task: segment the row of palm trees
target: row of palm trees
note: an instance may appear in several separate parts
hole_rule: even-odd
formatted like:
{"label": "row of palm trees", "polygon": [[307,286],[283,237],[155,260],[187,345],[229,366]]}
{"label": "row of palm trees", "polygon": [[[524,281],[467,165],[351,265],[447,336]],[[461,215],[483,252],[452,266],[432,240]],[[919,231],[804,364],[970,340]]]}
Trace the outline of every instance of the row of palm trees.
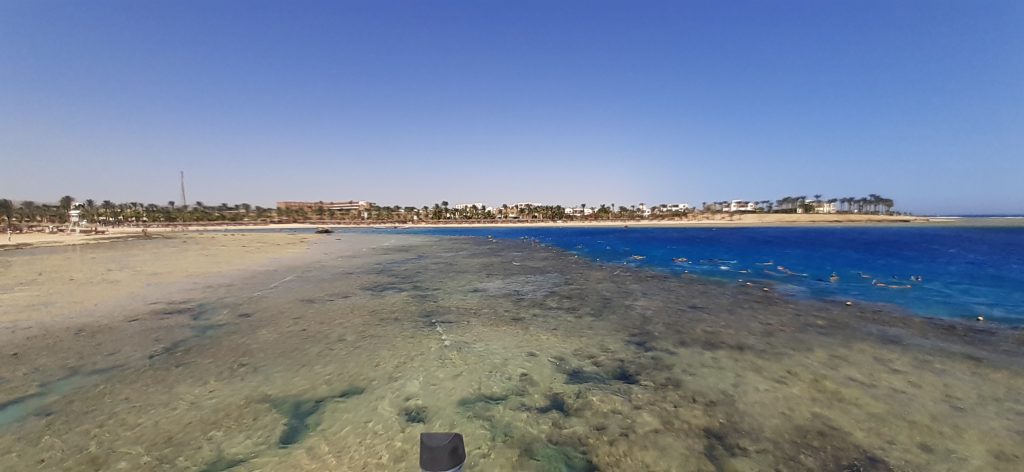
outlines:
{"label": "row of palm trees", "polygon": [[[811,212],[815,211],[815,203],[837,204],[837,211],[848,213],[893,214],[892,210],[895,205],[894,200],[877,194],[870,194],[866,197],[851,197],[831,198],[827,200],[822,200],[822,194],[815,194],[812,201],[807,200],[807,196],[788,196],[776,201],[774,207],[783,210],[794,210],[802,205],[804,211]],[[768,207],[768,212],[772,211],[772,207]]]}
{"label": "row of palm trees", "polygon": [[[809,200],[807,195],[787,196],[774,201],[768,200],[745,202],[752,203],[752,207],[755,211],[773,213],[800,212],[813,213],[818,211],[825,205],[835,206],[834,212],[845,213],[880,214],[893,214],[894,200],[875,194],[871,194],[866,197],[849,197],[822,199],[823,194],[816,194]],[[730,208],[731,201],[703,202],[702,207],[710,213]]]}
{"label": "row of palm trees", "polygon": [[204,222],[229,221],[234,222],[260,220],[269,220],[274,217],[274,209],[244,203],[232,205],[225,203],[215,206],[209,206],[200,201],[183,208],[170,200],[165,206],[152,203],[131,202],[117,203],[107,200],[98,203],[91,198],[78,203],[72,196],[64,196],[59,199],[57,204],[39,203],[27,200],[15,203],[7,199],[0,199],[0,217],[8,224],[18,224],[24,226],[37,226],[60,225],[68,223],[70,212],[73,208],[79,211],[84,222],[92,224],[113,225],[149,223]]}
{"label": "row of palm trees", "polygon": [[[525,203],[509,205],[505,204],[497,208],[490,208],[476,204],[451,208],[446,200],[429,207],[425,206],[418,211],[425,219],[438,220],[486,220],[490,219],[545,220],[560,220],[573,218],[571,210],[561,205],[546,205]],[[588,219],[605,219],[625,217],[629,210],[625,207],[619,207],[619,213],[614,210],[614,204],[601,204],[600,207],[589,207],[590,211],[586,213]],[[580,205],[581,211],[588,208],[585,203]]]}
{"label": "row of palm trees", "polygon": [[[582,203],[577,207],[567,208],[560,205],[505,204],[498,208],[488,208],[482,205],[452,207],[445,201],[422,207],[382,206],[371,204],[363,211],[340,211],[327,209],[323,204],[309,209],[266,208],[246,203],[207,205],[200,201],[184,207],[171,200],[165,205],[136,202],[115,203],[109,200],[98,202],[89,198],[78,204],[73,197],[65,195],[54,204],[21,201],[17,204],[7,199],[0,199],[0,218],[7,224],[30,226],[67,224],[71,207],[81,211],[84,221],[94,224],[107,225],[150,223],[213,222],[235,222],[252,221],[275,222],[328,221],[386,221],[393,222],[513,219],[517,220],[620,219],[693,217],[693,210],[671,211],[666,204],[652,206],[653,213],[645,212],[645,204],[618,207],[614,203],[592,206]],[[862,198],[846,197],[822,200],[822,194],[815,194],[813,200],[808,200],[806,195],[784,197],[775,201],[767,200],[754,202],[760,211],[774,212],[815,211],[815,205],[822,203],[838,204],[839,212],[891,214],[894,206],[893,200],[874,193]],[[729,205],[728,201],[704,202],[704,210],[713,212]]]}
{"label": "row of palm trees", "polygon": [[23,223],[38,222],[43,223],[62,224],[68,221],[69,212],[75,200],[69,196],[63,196],[54,204],[38,204],[33,201],[22,201],[17,204],[8,199],[0,199],[0,217],[5,221],[6,225],[11,225],[17,222]]}
{"label": "row of palm trees", "polygon": [[[498,220],[561,220],[574,218],[572,212],[562,205],[516,204],[505,204],[497,208],[490,208],[480,204],[451,206],[448,201],[443,201],[421,207],[405,206],[380,206],[373,203],[363,210],[332,210],[324,204],[313,205],[310,209],[296,208],[278,208],[276,215],[279,220],[287,222],[314,221],[361,221],[365,220],[399,222],[432,221]],[[616,209],[615,204],[602,204],[598,207],[589,207],[585,204],[580,204],[580,210],[587,209],[585,219],[637,218],[641,214],[635,205],[630,207],[620,206]]]}

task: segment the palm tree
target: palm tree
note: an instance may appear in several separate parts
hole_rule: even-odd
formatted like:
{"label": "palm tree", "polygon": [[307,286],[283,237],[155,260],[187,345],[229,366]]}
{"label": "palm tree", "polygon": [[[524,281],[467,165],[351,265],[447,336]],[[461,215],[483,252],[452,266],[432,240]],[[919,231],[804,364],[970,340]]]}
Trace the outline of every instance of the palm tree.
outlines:
{"label": "palm tree", "polygon": [[22,201],[20,205],[21,210],[21,219],[23,223],[27,218],[34,223],[38,209],[35,202],[31,201]]}
{"label": "palm tree", "polygon": [[66,195],[59,199],[59,208],[61,212],[59,216],[60,220],[66,221],[68,217],[68,212],[70,211],[71,207],[74,202],[74,198],[70,196]]}
{"label": "palm tree", "polygon": [[95,223],[96,219],[96,205],[94,199],[87,199],[85,202],[85,206],[87,210],[88,219]]}
{"label": "palm tree", "polygon": [[872,212],[876,213],[880,213],[880,209],[879,209],[882,199],[881,195],[875,194],[869,194],[868,199],[869,199],[869,203],[872,209]]}
{"label": "palm tree", "polygon": [[12,201],[7,199],[0,199],[0,216],[6,217],[6,226],[9,232],[11,227],[14,214],[14,206]]}

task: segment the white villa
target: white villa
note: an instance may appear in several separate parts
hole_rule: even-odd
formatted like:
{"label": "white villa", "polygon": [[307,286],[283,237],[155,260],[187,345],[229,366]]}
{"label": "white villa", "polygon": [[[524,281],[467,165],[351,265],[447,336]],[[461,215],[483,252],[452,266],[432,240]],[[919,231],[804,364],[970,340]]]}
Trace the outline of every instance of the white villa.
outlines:
{"label": "white villa", "polygon": [[588,207],[586,208],[582,208],[578,207],[566,207],[564,208],[566,216],[572,216],[577,217],[584,216],[588,216],[594,213],[594,209]]}
{"label": "white villa", "polygon": [[692,209],[691,205],[687,203],[677,203],[673,204],[668,204],[660,208],[660,211],[665,212],[681,212],[686,211]]}
{"label": "white villa", "polygon": [[730,212],[742,212],[747,211],[754,212],[758,210],[757,203],[752,201],[738,200],[731,200],[723,209],[723,211]]}
{"label": "white villa", "polygon": [[[838,207],[836,202],[832,202],[820,200],[809,200],[803,203],[814,206],[814,213],[821,214],[832,214],[838,212]],[[804,209],[802,205],[797,205],[797,213],[804,213]]]}

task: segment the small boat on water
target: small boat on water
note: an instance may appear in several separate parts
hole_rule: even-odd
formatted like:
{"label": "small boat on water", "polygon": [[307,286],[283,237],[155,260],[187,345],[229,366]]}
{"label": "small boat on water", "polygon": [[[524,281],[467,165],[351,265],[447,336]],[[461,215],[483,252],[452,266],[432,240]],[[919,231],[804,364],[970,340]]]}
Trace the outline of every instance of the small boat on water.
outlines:
{"label": "small boat on water", "polygon": [[325,227],[318,227],[315,231],[316,234],[330,234],[334,232],[332,229]]}

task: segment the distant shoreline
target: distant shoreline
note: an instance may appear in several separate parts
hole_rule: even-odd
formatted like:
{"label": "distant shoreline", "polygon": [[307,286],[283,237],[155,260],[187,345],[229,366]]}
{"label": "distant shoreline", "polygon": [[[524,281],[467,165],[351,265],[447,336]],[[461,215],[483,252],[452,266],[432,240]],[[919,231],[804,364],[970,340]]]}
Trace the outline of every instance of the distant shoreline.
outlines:
{"label": "distant shoreline", "polygon": [[682,220],[541,221],[475,222],[469,221],[414,223],[390,222],[370,222],[348,223],[342,222],[243,224],[184,224],[143,227],[110,227],[105,235],[52,234],[36,233],[14,234],[9,243],[5,234],[0,240],[0,251],[4,250],[110,242],[144,237],[143,229],[149,234],[224,231],[307,229],[311,230],[319,227],[342,228],[371,228],[380,227],[389,229],[404,228],[564,228],[606,227],[681,228],[774,227],[844,227],[889,226],[968,227],[1024,227],[1024,219],[992,217],[930,217],[834,214],[741,214],[728,218],[723,216],[716,219]]}

